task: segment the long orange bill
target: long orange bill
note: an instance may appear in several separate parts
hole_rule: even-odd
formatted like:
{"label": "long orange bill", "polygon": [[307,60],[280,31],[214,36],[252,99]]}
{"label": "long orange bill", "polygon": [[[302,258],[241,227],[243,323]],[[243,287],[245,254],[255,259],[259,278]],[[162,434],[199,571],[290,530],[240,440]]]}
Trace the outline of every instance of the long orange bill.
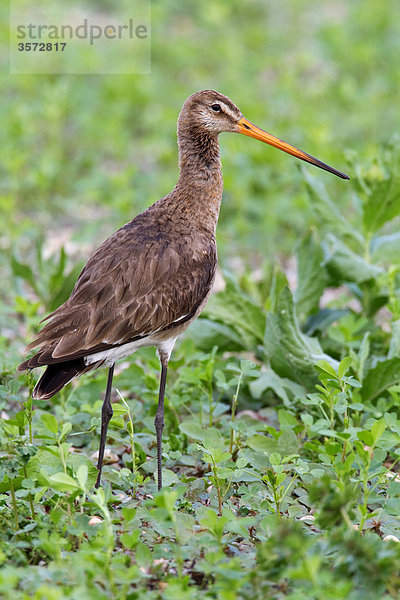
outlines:
{"label": "long orange bill", "polygon": [[244,117],[242,117],[237,125],[237,132],[259,140],[307,162],[331,173],[343,179],[350,179],[348,175],[338,171],[314,157],[298,149],[284,141],[283,141],[253,124]]}

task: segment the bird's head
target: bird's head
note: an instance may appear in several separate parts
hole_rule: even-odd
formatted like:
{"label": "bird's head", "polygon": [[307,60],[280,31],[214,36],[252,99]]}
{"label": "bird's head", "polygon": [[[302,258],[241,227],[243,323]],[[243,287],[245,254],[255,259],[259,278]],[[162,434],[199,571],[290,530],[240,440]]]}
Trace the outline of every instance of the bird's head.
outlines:
{"label": "bird's head", "polygon": [[237,125],[243,116],[241,112],[235,104],[227,97],[213,90],[204,90],[193,94],[184,102],[178,121],[178,129],[189,126],[216,135],[223,132],[233,132],[237,131]]}
{"label": "bird's head", "polygon": [[340,172],[310,155],[300,150],[258,127],[244,117],[240,110],[228,97],[213,90],[204,90],[195,93],[186,99],[178,119],[178,134],[184,131],[191,132],[195,131],[207,133],[214,135],[224,132],[240,133],[259,140],[307,162],[334,174],[343,179],[350,179],[347,175]]}

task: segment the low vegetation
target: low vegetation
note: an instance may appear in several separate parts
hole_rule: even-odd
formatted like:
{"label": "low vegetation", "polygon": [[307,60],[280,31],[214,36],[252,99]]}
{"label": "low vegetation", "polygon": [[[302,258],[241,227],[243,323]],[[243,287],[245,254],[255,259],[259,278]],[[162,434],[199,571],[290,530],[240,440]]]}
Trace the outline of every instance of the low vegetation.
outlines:
{"label": "low vegetation", "polygon": [[[399,211],[399,146],[395,143],[383,151],[384,160],[369,166],[354,166],[353,199],[349,219],[339,212],[320,181],[306,171],[305,179],[318,228],[313,227],[298,241],[296,283],[292,290],[280,268],[268,269],[260,277],[224,275],[225,288],[213,296],[205,313],[189,331],[174,354],[169,374],[164,441],[165,488],[156,492],[154,416],[158,383],[158,361],[152,348],[137,354],[134,360],[119,364],[102,490],[92,489],[96,476],[93,453],[97,445],[105,371],[89,375],[63,390],[54,402],[32,402],[33,375],[14,375],[19,356],[15,344],[3,338],[1,399],[3,412],[0,431],[2,446],[0,491],[2,540],[0,589],[4,597],[35,598],[294,598],[397,598],[400,591],[400,483],[398,474],[400,425],[398,410],[400,389],[400,256],[399,235],[382,229]],[[26,293],[14,299],[27,338],[37,326],[38,312],[50,309],[66,295],[73,279],[67,268],[65,253],[45,259],[39,249],[33,266],[12,257],[11,266]]]}
{"label": "low vegetation", "polygon": [[[152,3],[152,73],[148,76],[1,76],[0,213],[0,598],[7,600],[171,600],[388,600],[400,597],[400,220],[400,143],[393,133],[399,130],[398,5],[371,0],[269,3],[216,0],[211,4],[190,0],[182,6],[169,0]],[[352,180],[346,183],[243,136],[221,135],[225,193],[217,235],[221,270],[217,290],[200,319],[188,329],[173,353],[168,376],[164,438],[164,489],[158,494],[154,480],[156,449],[154,423],[160,365],[153,349],[143,350],[118,365],[102,489],[94,490],[101,407],[107,378],[104,369],[78,379],[50,401],[32,401],[31,394],[38,373],[18,374],[16,368],[41,319],[67,297],[86,258],[105,237],[172,188],[176,180],[176,116],[184,98],[194,91],[212,87],[231,97],[251,121],[348,173]],[[3,65],[8,61],[7,10],[0,6]],[[86,3],[108,13],[110,1]]]}

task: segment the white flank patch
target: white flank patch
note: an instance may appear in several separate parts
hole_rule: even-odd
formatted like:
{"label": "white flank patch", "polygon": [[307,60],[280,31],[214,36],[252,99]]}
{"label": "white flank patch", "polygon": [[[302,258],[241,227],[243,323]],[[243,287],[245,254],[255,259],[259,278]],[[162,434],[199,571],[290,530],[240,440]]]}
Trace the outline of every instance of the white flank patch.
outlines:
{"label": "white flank patch", "polygon": [[151,335],[144,338],[113,348],[92,354],[84,357],[85,364],[88,365],[100,361],[104,361],[105,366],[111,366],[118,360],[126,357],[132,354],[141,347],[154,346],[159,350],[166,353],[169,358],[176,340],[176,336],[163,341],[160,341]]}

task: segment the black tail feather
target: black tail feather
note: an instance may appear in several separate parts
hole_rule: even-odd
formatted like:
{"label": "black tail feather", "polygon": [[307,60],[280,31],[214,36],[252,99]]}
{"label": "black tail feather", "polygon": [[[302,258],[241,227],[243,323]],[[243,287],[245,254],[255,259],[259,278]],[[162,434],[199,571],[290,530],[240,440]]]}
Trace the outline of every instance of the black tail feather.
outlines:
{"label": "black tail feather", "polygon": [[83,358],[74,360],[48,365],[45,372],[43,374],[36,385],[33,392],[33,398],[40,399],[48,399],[55,395],[60,390],[70,381],[75,377],[99,366],[99,363],[93,363],[89,365],[86,365]]}

